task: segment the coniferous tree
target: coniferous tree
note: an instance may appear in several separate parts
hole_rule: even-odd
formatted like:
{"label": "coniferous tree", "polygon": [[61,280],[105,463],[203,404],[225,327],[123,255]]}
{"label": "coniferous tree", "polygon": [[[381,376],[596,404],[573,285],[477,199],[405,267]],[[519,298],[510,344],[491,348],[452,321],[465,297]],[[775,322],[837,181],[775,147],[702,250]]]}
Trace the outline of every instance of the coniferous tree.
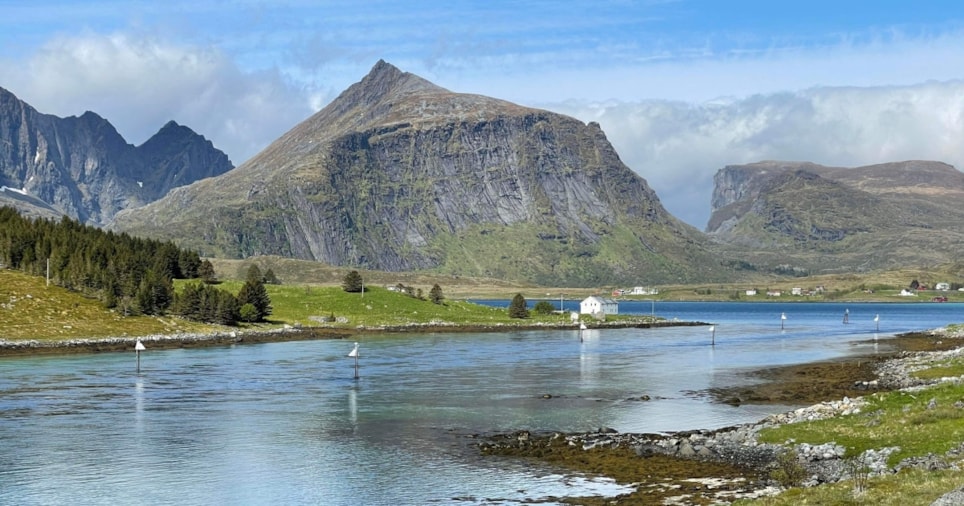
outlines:
{"label": "coniferous tree", "polygon": [[196,252],[181,250],[178,256],[178,266],[180,273],[180,278],[187,279],[193,279],[199,277],[198,271],[201,264],[201,260],[199,254]]}
{"label": "coniferous tree", "polygon": [[215,270],[212,263],[208,260],[204,259],[200,264],[197,271],[197,277],[201,279],[205,283],[209,284],[213,284],[217,282]]}
{"label": "coniferous tree", "polygon": [[264,282],[268,284],[276,285],[280,285],[281,281],[277,277],[273,271],[270,267],[264,274]]}
{"label": "coniferous tree", "polygon": [[429,300],[435,304],[441,304],[444,299],[441,287],[437,284],[434,284],[429,293]]}
{"label": "coniferous tree", "polygon": [[510,304],[508,311],[510,318],[518,318],[523,319],[529,317],[529,312],[527,308],[527,304],[525,298],[520,294],[516,294]]}
{"label": "coniferous tree", "polygon": [[218,294],[217,301],[216,319],[215,322],[224,325],[236,325],[240,318],[240,305],[238,299],[232,294],[224,290],[217,290]]}
{"label": "coniferous tree", "polygon": [[354,293],[358,293],[363,291],[363,278],[357,270],[353,270],[346,274],[343,280],[342,286],[345,292]]}
{"label": "coniferous tree", "polygon": [[255,264],[249,268],[246,281],[239,292],[237,298],[241,308],[246,304],[251,304],[256,310],[256,318],[252,321],[263,321],[272,311],[268,294],[264,284],[264,278],[259,268]]}

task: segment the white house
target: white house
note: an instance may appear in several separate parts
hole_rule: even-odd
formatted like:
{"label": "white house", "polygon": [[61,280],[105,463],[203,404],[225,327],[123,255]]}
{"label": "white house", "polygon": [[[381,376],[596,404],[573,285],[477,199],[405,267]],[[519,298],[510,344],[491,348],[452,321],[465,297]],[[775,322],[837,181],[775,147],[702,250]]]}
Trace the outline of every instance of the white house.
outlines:
{"label": "white house", "polygon": [[745,295],[748,296],[756,296],[757,294],[757,290],[755,289],[749,289],[745,291]]}
{"label": "white house", "polygon": [[659,291],[655,288],[650,288],[639,286],[635,286],[630,293],[632,295],[658,295]]}
{"label": "white house", "polygon": [[950,290],[950,284],[946,282],[939,282],[935,284],[935,290],[942,291],[946,291]]}
{"label": "white house", "polygon": [[613,315],[618,314],[618,304],[615,300],[594,296],[590,296],[580,302],[580,314],[593,314]]}

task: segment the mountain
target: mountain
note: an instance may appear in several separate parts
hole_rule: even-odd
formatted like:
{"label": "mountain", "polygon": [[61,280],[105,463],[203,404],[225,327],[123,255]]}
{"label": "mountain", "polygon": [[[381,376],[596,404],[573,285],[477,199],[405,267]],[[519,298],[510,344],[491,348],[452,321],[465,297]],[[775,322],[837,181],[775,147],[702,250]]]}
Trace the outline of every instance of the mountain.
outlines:
{"label": "mountain", "polygon": [[226,174],[175,189],[154,204],[120,213],[112,226],[118,230],[172,239],[205,255],[232,258],[273,255],[388,271],[433,270],[440,273],[525,280],[553,286],[594,286],[612,283],[641,284],[705,280],[720,277],[721,270],[701,233],[668,214],[644,179],[623,164],[598,125],[488,97],[452,92],[380,60],[368,75],[244,164]]}
{"label": "mountain", "polygon": [[829,167],[803,162],[767,162],[727,166],[716,173],[711,216],[706,230],[713,239],[727,246],[731,256],[738,255],[745,261],[768,269],[776,267],[798,272],[854,272],[908,266],[933,266],[955,262],[964,243],[964,174],[947,164],[929,161],[908,161],[852,168]]}
{"label": "mountain", "polygon": [[36,198],[57,212],[91,225],[106,225],[119,210],[139,206],[158,199],[174,187],[226,172],[234,167],[227,156],[203,137],[171,121],[141,146],[129,145],[107,120],[89,111],[78,117],[61,118],[40,113],[8,91],[0,88],[0,186],[16,189],[21,195]]}

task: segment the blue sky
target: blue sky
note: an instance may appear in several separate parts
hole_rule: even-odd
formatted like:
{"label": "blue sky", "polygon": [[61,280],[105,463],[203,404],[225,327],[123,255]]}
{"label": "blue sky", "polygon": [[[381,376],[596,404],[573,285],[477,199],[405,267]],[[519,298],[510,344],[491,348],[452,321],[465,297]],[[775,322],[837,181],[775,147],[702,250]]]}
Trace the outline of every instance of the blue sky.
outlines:
{"label": "blue sky", "polygon": [[558,1],[286,1],[233,0],[209,1],[0,1],[0,85],[45,113],[67,116],[92,110],[109,119],[130,142],[139,145],[171,118],[208,137],[238,165],[364,76],[379,58],[452,90],[488,95],[599,122],[625,162],[649,181],[670,212],[701,229],[709,216],[713,174],[724,165],[770,159],[799,160],[846,166],[910,159],[938,159],[962,167],[964,157],[964,4],[950,1],[812,1],[802,2],[677,0],[568,2]]}

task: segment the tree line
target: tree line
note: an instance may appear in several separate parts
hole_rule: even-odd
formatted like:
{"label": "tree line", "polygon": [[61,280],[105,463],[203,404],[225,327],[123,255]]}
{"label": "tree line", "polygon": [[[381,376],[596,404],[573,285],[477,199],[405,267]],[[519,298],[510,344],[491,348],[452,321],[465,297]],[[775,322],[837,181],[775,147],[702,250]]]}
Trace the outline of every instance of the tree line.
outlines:
{"label": "tree line", "polygon": [[[259,271],[250,273],[238,296],[210,285],[216,281],[213,266],[196,252],[180,249],[173,242],[139,238],[128,234],[102,230],[65,217],[59,221],[26,218],[11,207],[0,207],[0,268],[14,269],[33,275],[47,277],[51,283],[99,300],[106,308],[118,310],[127,315],[149,315],[172,314],[199,321],[232,325],[240,321],[261,321],[272,312],[264,286],[265,278]],[[177,295],[173,287],[173,279],[199,279],[188,286]]]}

